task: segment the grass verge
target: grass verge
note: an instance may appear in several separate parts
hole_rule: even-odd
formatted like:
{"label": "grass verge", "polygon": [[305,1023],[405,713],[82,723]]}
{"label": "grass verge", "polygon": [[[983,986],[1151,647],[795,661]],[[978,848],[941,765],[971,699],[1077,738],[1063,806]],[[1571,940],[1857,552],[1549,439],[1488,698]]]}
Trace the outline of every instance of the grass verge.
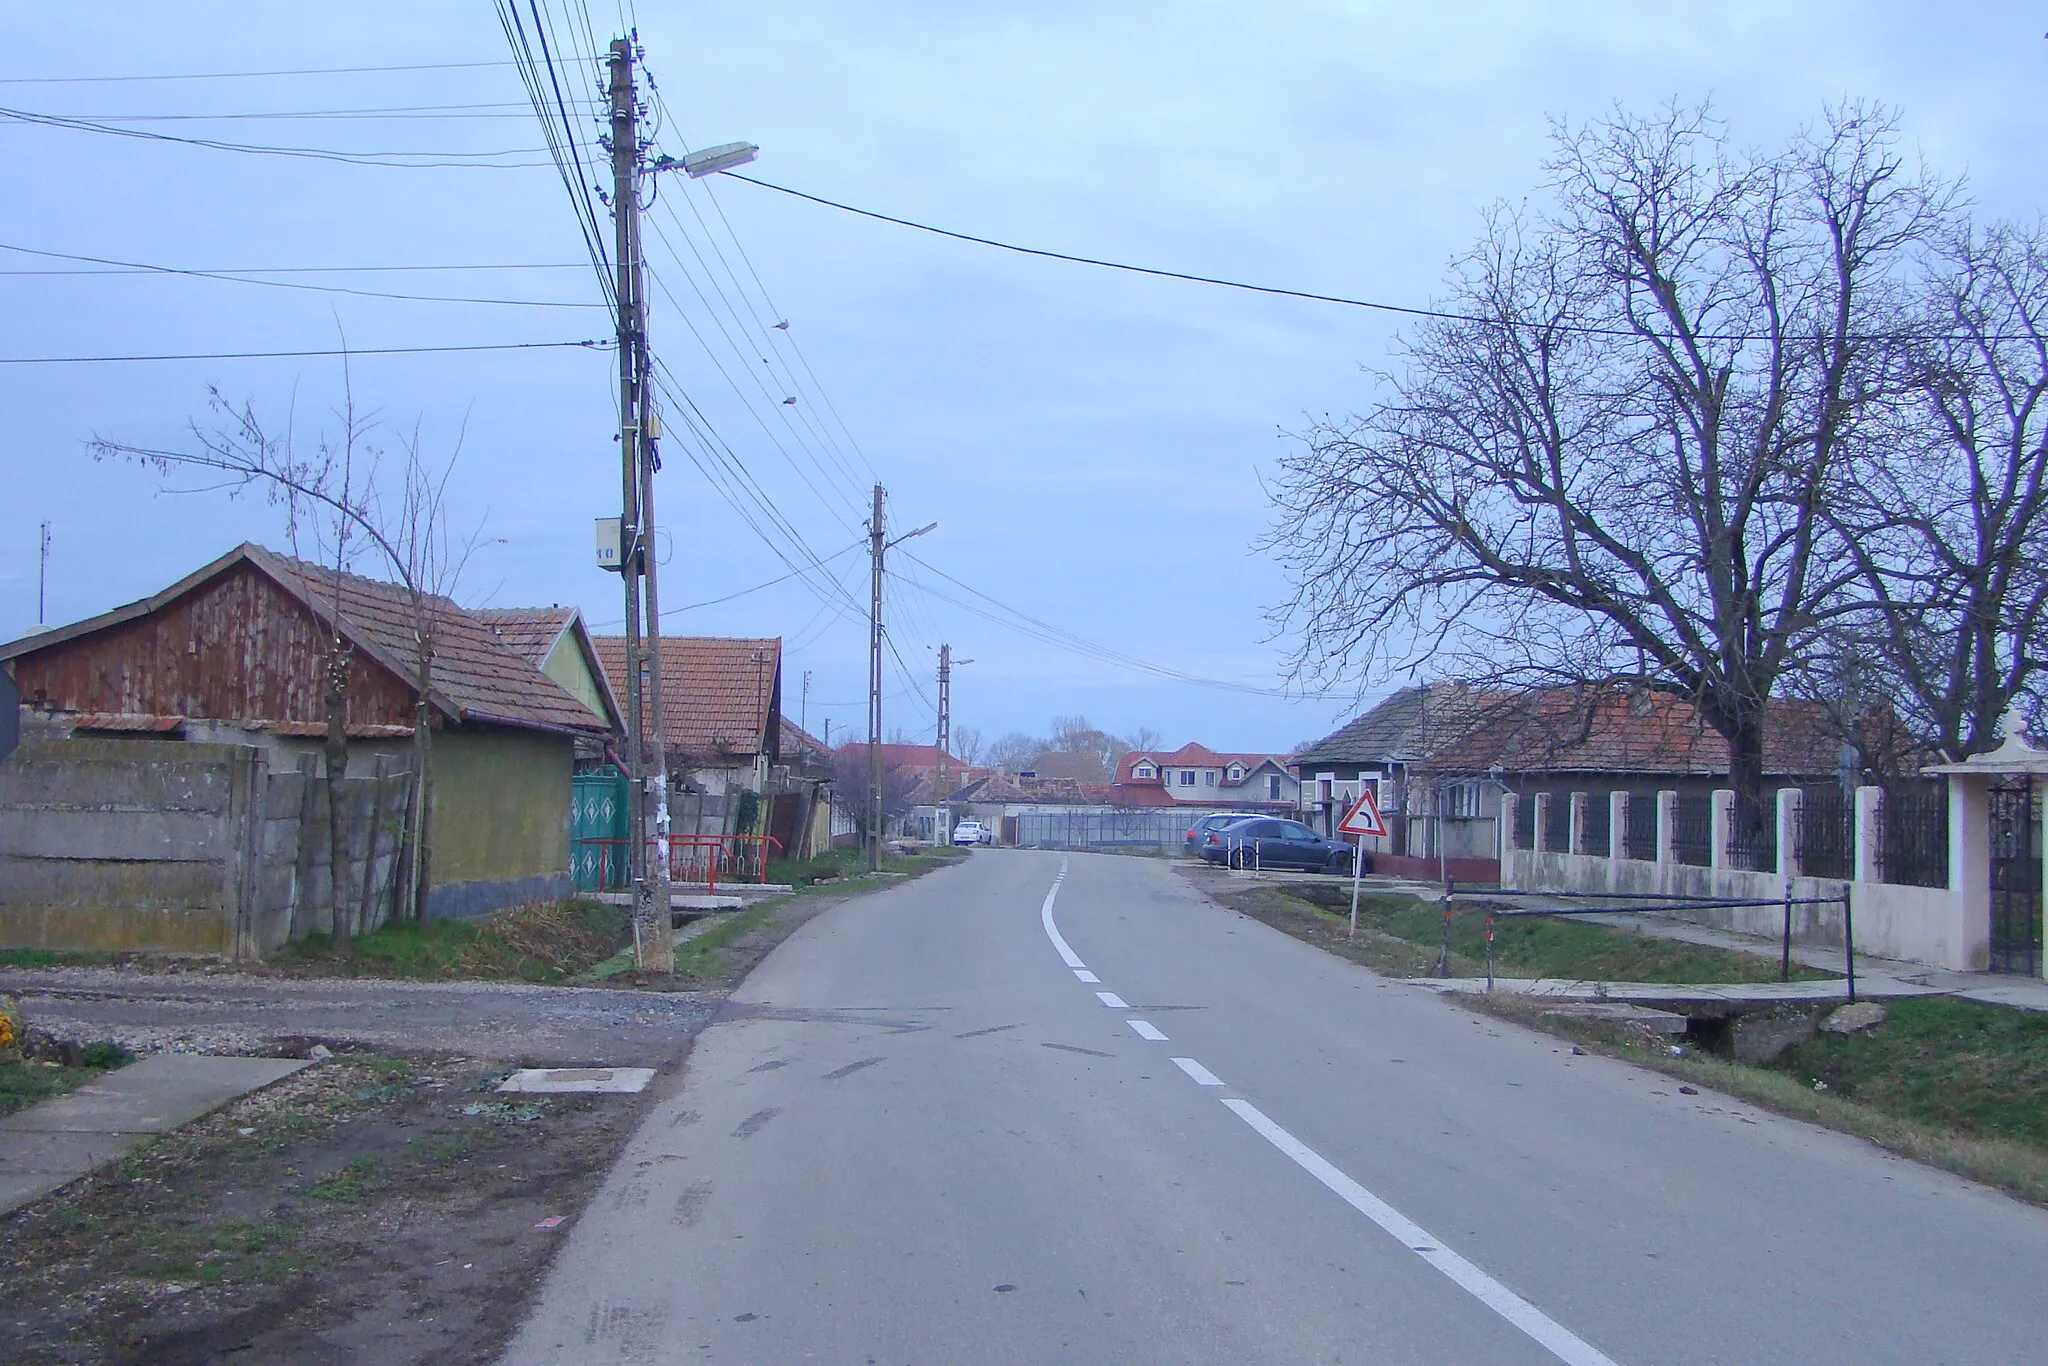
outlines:
{"label": "grass verge", "polygon": [[[1555,1004],[1513,995],[1459,996],[1455,1002],[1807,1122],[1862,1138],[1899,1155],[1994,1186],[2037,1205],[2048,1206],[2048,1016],[1944,997],[1889,1002],[1886,1024],[1851,1036],[1819,1034],[1765,1064],[1745,1065],[1686,1046],[1674,1055],[1668,1040],[1643,1028],[1559,1012]],[[1497,974],[1661,982],[1761,980],[1776,980],[1770,960],[1571,921],[1509,921],[1495,941]],[[1348,889],[1342,889],[1344,913],[1323,904],[1341,889],[1258,886],[1215,895],[1217,900],[1279,930],[1391,977],[1433,975],[1442,914],[1435,905],[1383,894],[1362,900],[1358,939],[1348,938]],[[1483,942],[1454,922],[1450,973],[1470,977],[1483,971]]]}
{"label": "grass verge", "polygon": [[89,1044],[65,1061],[32,1057],[0,1061],[0,1118],[42,1101],[70,1091],[132,1061],[132,1054],[114,1044],[102,1042]]}
{"label": "grass verge", "polygon": [[[1733,950],[1688,943],[1569,918],[1513,916],[1494,920],[1495,975],[1659,983],[1779,981],[1778,964],[1773,960]],[[1427,952],[1427,970],[1433,969],[1442,933],[1442,906],[1406,895],[1375,892],[1360,897],[1360,927]],[[1455,975],[1484,974],[1487,902],[1459,901],[1451,926],[1450,943]],[[1348,923],[1350,890],[1347,884],[1291,884],[1285,893]],[[1837,975],[1794,964],[1793,980],[1827,980]]]}
{"label": "grass verge", "polygon": [[624,909],[581,900],[516,907],[474,920],[440,920],[391,924],[355,937],[346,949],[320,934],[281,950],[270,964],[274,970],[296,975],[388,977],[423,980],[478,979],[554,983],[579,975],[615,954],[622,943],[631,942],[630,913]]}
{"label": "grass verge", "polygon": [[[1681,1056],[1672,1054],[1666,1041],[1599,1020],[1548,1012],[1541,1002],[1510,996],[1460,996],[1458,1003],[1781,1114],[1860,1138],[1901,1156],[1992,1186],[2039,1206],[2048,1207],[2048,1149],[2035,1134],[2048,1102],[2037,1076],[2031,1090],[2002,1097],[1994,1108],[2023,1116],[2015,1129],[2001,1131],[1997,1124],[1942,1118],[1943,1105],[1902,1101],[1898,1088],[1883,1084],[1856,1095],[1816,1089],[1810,1076],[1813,1049],[1854,1051],[1871,1077],[1914,1078],[1910,1091],[1938,1074],[1964,1075],[1983,1063],[1985,1054],[1956,1054],[1940,1059],[1916,1059],[1930,1015],[1939,1018],[1952,1006],[1985,1013],[1982,1034],[1999,1035],[2020,1011],[1936,998],[1899,1002],[1889,1007],[1893,1018],[1878,1029],[1793,1050],[1766,1066],[1745,1065],[1686,1048]],[[1984,1072],[2012,1072],[2009,1058]]]}

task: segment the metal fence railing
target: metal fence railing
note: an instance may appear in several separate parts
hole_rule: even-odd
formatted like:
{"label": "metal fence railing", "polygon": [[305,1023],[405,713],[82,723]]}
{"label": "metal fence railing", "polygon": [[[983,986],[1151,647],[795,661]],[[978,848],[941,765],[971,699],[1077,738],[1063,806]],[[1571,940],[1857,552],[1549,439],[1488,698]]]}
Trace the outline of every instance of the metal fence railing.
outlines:
{"label": "metal fence railing", "polygon": [[1946,888],[1949,880],[1948,853],[1948,799],[1945,781],[1908,782],[1886,792],[1880,808],[1879,846],[1883,881],[1895,884]]}
{"label": "metal fence railing", "polygon": [[1747,871],[1774,872],[1777,866],[1775,807],[1738,796],[1731,808],[1728,853],[1729,866]]}
{"label": "metal fence railing", "polygon": [[1183,848],[1187,831],[1205,811],[1133,809],[1109,811],[1023,813],[1017,816],[1017,843],[1024,846],[1048,846],[1082,848],[1153,848],[1176,851]]}
{"label": "metal fence railing", "polygon": [[1711,799],[1706,793],[1693,795],[1680,794],[1675,805],[1674,822],[1674,840],[1678,862],[1698,866],[1711,866]]}
{"label": "metal fence railing", "polygon": [[1658,801],[1655,793],[1633,793],[1629,800],[1624,838],[1624,854],[1630,859],[1652,861],[1657,860],[1657,817]]}
{"label": "metal fence railing", "polygon": [[1560,852],[1569,850],[1570,810],[1570,794],[1566,792],[1554,792],[1549,795],[1544,834],[1544,849],[1551,852]]}
{"label": "metal fence railing", "polygon": [[1533,794],[1519,794],[1516,819],[1512,833],[1512,848],[1519,850],[1532,850],[1535,846],[1535,803]]}
{"label": "metal fence railing", "polygon": [[1797,854],[1799,866],[1806,876],[1846,880],[1854,876],[1854,803],[1839,785],[1803,789],[1797,829]]}
{"label": "metal fence railing", "polygon": [[1611,806],[1606,793],[1588,794],[1584,825],[1582,850],[1588,855],[1606,857],[1610,851]]}

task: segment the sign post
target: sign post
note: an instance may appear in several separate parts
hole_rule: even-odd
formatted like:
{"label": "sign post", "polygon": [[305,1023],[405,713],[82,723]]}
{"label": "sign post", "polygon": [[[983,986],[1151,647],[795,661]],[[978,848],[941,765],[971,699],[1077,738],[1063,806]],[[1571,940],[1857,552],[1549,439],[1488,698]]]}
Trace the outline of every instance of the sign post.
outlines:
{"label": "sign post", "polygon": [[1338,825],[1338,832],[1360,838],[1361,842],[1354,844],[1354,878],[1352,895],[1349,938],[1356,940],[1363,860],[1362,837],[1386,837],[1387,830],[1370,786],[1362,786],[1359,794]]}

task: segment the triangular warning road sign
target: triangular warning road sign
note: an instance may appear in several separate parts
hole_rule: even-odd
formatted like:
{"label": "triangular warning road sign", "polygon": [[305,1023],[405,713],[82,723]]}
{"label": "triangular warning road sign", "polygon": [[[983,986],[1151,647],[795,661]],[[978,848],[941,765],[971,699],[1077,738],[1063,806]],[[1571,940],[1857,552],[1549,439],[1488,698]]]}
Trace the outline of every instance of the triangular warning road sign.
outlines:
{"label": "triangular warning road sign", "polygon": [[1371,787],[1364,787],[1337,826],[1339,833],[1361,836],[1385,837],[1388,832]]}

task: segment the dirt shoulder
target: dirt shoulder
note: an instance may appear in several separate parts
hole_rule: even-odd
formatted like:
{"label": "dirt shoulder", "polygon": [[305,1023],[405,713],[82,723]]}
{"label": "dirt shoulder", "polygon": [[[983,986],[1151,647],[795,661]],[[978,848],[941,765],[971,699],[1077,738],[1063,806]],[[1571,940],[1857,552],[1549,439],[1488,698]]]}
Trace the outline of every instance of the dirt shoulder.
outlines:
{"label": "dirt shoulder", "polygon": [[500,1097],[491,1093],[505,1066],[444,1054],[345,1054],[241,1100],[0,1223],[0,1283],[7,1285],[8,1361],[25,1363],[376,1362],[486,1363],[508,1336],[553,1250],[649,1104],[650,1097]]}
{"label": "dirt shoulder", "polygon": [[[0,966],[0,986],[38,1026],[68,1037],[115,1040],[144,1053],[169,1048],[300,1057],[319,1042],[337,1055],[138,1150],[127,1160],[0,1220],[0,1267],[8,1363],[102,1366],[130,1363],[487,1363],[515,1330],[554,1253],[651,1104],[680,1084],[680,1065],[733,986],[788,935],[826,909],[904,880],[900,877],[836,881],[718,919],[678,950],[678,978],[583,987],[476,981],[428,982],[197,968],[155,973],[138,964]],[[654,1065],[657,1081],[641,1096],[497,1096],[492,1087],[516,1065]],[[929,859],[901,872],[914,876],[945,864]]]}

